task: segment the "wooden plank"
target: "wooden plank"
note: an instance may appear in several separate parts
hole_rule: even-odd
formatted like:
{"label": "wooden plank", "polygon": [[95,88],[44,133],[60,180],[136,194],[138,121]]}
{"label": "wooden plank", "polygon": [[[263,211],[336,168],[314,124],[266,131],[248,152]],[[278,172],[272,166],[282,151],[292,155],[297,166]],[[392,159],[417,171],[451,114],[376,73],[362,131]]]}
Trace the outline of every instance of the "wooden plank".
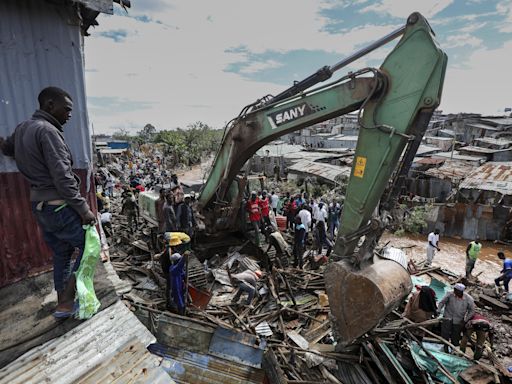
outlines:
{"label": "wooden plank", "polygon": [[481,300],[488,304],[498,308],[500,309],[507,310],[509,309],[509,306],[505,304],[500,301],[493,298],[484,294],[480,294],[479,296],[480,300]]}

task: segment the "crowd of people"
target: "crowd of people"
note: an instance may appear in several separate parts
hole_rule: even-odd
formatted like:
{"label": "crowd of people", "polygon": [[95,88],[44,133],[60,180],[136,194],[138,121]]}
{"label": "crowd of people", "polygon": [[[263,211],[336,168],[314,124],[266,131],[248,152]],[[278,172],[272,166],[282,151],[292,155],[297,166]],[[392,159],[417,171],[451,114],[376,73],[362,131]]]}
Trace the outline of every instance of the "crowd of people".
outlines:
{"label": "crowd of people", "polygon": [[309,233],[313,235],[314,242],[318,257],[322,257],[323,249],[327,247],[326,259],[330,255],[339,226],[342,209],[340,202],[334,201],[328,203],[321,198],[311,197],[303,190],[293,196],[289,191],[281,196],[273,189],[269,196],[266,190],[259,191],[252,191],[246,203],[245,208],[248,214],[252,229],[254,231],[256,244],[260,245],[260,233],[264,234],[269,241],[268,227],[273,226],[271,215],[275,219],[276,215],[282,215],[286,218],[285,230],[294,233],[294,240],[293,253],[295,266],[302,268],[303,264],[303,255],[309,241]]}

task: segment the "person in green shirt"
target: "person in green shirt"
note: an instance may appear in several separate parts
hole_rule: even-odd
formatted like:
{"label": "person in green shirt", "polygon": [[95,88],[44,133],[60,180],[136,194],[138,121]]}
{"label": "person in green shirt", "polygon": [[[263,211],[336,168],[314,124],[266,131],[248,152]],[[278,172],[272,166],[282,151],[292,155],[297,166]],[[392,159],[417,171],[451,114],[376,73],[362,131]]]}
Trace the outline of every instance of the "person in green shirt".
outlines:
{"label": "person in green shirt", "polygon": [[466,279],[469,279],[471,276],[471,272],[473,271],[476,261],[479,257],[482,246],[480,242],[478,236],[475,240],[470,242],[466,250]]}

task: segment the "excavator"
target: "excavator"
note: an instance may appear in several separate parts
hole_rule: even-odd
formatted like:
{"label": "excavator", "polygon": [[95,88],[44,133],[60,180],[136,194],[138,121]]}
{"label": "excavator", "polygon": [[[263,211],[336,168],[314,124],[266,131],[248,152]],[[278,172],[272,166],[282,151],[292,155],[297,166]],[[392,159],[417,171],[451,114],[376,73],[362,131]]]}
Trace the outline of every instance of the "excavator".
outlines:
{"label": "excavator", "polygon": [[[340,226],[333,250],[333,255],[324,272],[325,284],[329,300],[334,332],[340,345],[346,345],[371,330],[410,293],[412,285],[410,276],[402,261],[395,256],[376,251],[376,246],[389,221],[389,212],[395,206],[402,185],[435,109],[440,103],[448,56],[442,51],[428,22],[420,13],[414,12],[408,18],[404,26],[332,66],[325,66],[308,77],[275,96],[266,96],[247,106],[228,124],[208,178],[201,191],[198,201],[200,211],[205,219],[205,227],[213,232],[227,230],[237,226],[243,214],[242,203],[248,176],[240,173],[244,164],[259,148],[283,135],[350,112],[358,111],[359,135],[350,177],[348,182]],[[399,37],[399,41],[385,59],[380,68],[364,68],[328,82],[335,72],[367,54]]]}

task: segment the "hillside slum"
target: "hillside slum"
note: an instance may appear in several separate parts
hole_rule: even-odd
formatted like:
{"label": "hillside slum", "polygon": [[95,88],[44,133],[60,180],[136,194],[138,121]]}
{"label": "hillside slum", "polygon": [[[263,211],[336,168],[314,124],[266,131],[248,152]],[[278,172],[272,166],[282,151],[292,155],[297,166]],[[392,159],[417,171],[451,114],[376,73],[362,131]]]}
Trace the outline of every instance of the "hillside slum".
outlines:
{"label": "hillside slum", "polygon": [[[474,298],[477,313],[484,316],[492,325],[492,343],[486,339],[481,359],[474,360],[474,346],[462,351],[440,335],[441,319],[436,316],[417,323],[404,316],[404,303],[389,315],[374,329],[347,346],[337,345],[329,316],[331,304],[326,293],[323,273],[327,257],[325,246],[319,253],[312,238],[306,247],[303,267],[299,268],[293,261],[293,231],[283,226],[282,203],[271,220],[286,243],[283,248],[276,247],[264,232],[259,235],[259,247],[252,238],[234,234],[220,239],[206,241],[196,234],[192,237],[184,269],[185,309],[170,305],[165,293],[168,288],[161,261],[163,245],[158,236],[158,219],[145,204],[148,195],[153,195],[152,202],[157,202],[159,185],[168,190],[179,184],[178,199],[186,199],[194,207],[195,194],[193,185],[198,172],[181,172],[179,178],[166,171],[161,172],[158,156],[131,153],[129,161],[114,159],[98,172],[98,184],[112,191],[108,200],[110,206],[104,262],[111,265],[122,281],[122,299],[156,337],[158,342],[149,347],[151,352],[161,357],[161,364],[176,382],[238,382],[313,383],[429,383],[433,382],[502,383],[512,378],[511,365],[512,318],[510,314],[511,304],[493,285],[480,281],[477,275],[469,281],[434,262],[432,266],[424,266],[425,259],[409,258],[407,268],[411,274],[416,291],[427,285],[435,292],[437,304],[458,283],[464,282],[467,294]],[[248,270],[262,272],[254,299],[246,305],[232,301],[238,290],[228,273],[237,274]],[[282,201],[288,184],[262,178],[257,181],[262,190],[266,185],[280,191]],[[135,219],[130,218],[124,206],[132,191],[138,203]],[[196,212],[194,230],[201,231],[201,215]],[[106,198],[99,194],[98,202]]]}

